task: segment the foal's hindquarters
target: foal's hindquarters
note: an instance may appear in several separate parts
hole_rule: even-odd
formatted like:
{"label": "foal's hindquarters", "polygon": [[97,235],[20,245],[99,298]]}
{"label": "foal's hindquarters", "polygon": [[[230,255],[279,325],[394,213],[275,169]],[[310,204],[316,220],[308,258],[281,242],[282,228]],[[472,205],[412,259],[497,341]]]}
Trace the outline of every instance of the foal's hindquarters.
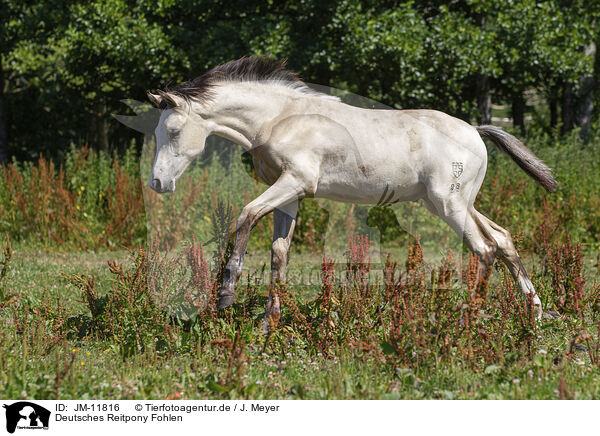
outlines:
{"label": "foal's hindquarters", "polygon": [[[449,225],[467,245],[470,250],[478,257],[478,286],[483,282],[487,283],[495,258],[499,257],[508,268],[525,298],[532,298],[537,318],[540,319],[542,313],[541,302],[517,252],[509,232],[475,209],[474,202],[477,194],[483,182],[487,166],[487,151],[481,139],[477,134],[476,142],[482,152],[461,157],[459,161],[442,155],[439,159],[447,161],[437,168],[454,169],[445,171],[437,171],[431,174],[431,179],[427,186],[427,193],[422,199],[426,207]],[[467,148],[472,151],[475,147]]]}

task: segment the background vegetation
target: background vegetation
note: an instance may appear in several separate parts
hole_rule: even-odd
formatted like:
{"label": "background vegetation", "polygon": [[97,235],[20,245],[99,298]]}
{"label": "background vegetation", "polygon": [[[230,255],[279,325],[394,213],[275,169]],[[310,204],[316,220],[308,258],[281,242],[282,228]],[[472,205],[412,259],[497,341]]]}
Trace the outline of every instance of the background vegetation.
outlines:
{"label": "background vegetation", "polygon": [[515,125],[525,129],[525,119],[531,112],[529,96],[533,93],[547,102],[541,124],[549,131],[557,127],[564,133],[579,125],[589,129],[597,96],[599,68],[595,49],[599,38],[597,2],[513,0],[404,1],[310,0],[283,2],[268,1],[174,0],[151,1],[145,0],[0,0],[0,160],[12,156],[35,160],[40,152],[47,156],[63,156],[72,143],[107,150],[124,150],[135,137],[139,146],[142,138],[109,117],[125,109],[119,102],[125,98],[145,100],[145,91],[197,76],[215,65],[249,54],[263,54],[288,59],[290,69],[298,71],[306,81],[347,90],[397,108],[433,107],[471,121],[490,122],[491,103],[509,105]]}

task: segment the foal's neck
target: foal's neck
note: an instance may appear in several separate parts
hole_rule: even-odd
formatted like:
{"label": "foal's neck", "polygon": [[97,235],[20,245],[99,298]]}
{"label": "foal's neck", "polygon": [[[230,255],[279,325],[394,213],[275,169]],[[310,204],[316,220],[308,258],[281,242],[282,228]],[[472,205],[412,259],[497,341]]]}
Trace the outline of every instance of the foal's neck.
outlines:
{"label": "foal's neck", "polygon": [[214,98],[210,106],[203,115],[213,123],[212,133],[219,135],[239,144],[247,150],[260,143],[260,137],[264,132],[265,126],[271,124],[273,120],[277,119],[290,101],[289,90],[272,85],[253,82],[244,82],[240,83],[227,83],[216,87]]}

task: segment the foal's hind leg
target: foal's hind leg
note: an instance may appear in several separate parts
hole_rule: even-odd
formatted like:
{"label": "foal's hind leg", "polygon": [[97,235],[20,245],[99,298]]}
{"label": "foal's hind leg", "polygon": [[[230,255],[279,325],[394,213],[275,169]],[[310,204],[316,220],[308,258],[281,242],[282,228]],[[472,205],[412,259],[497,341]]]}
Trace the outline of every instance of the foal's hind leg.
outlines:
{"label": "foal's hind leg", "polygon": [[538,319],[541,318],[542,310],[541,302],[535,291],[534,287],[523,265],[520,257],[514,246],[510,233],[505,229],[501,227],[480,213],[476,211],[478,218],[484,225],[496,242],[498,246],[498,255],[503,262],[508,267],[511,274],[526,298],[530,294],[532,295],[533,303],[536,313]]}
{"label": "foal's hind leg", "polygon": [[467,245],[471,252],[477,255],[479,260],[477,279],[477,287],[484,285],[487,281],[493,265],[498,247],[496,242],[478,218],[477,213],[473,207],[467,205],[467,201],[458,197],[451,200],[443,199],[439,197],[431,196],[428,198],[423,199],[427,208],[432,212],[441,217],[463,240]]}
{"label": "foal's hind leg", "polygon": [[507,266],[524,295],[532,294],[538,320],[541,316],[541,303],[514,246],[509,232],[484,216],[471,206],[465,206],[466,200],[462,201],[459,196],[451,200],[431,196],[424,201],[429,210],[437,214],[454,229],[457,234],[463,239],[471,251],[479,256],[478,285],[487,278],[497,254]]}
{"label": "foal's hind leg", "polygon": [[273,212],[274,224],[274,228],[272,248],[271,267],[272,278],[263,325],[263,330],[264,334],[268,334],[271,328],[278,324],[281,313],[280,301],[277,292],[278,286],[286,281],[286,271],[293,232],[294,230],[298,205],[297,201],[287,205],[281,209],[277,209]]}

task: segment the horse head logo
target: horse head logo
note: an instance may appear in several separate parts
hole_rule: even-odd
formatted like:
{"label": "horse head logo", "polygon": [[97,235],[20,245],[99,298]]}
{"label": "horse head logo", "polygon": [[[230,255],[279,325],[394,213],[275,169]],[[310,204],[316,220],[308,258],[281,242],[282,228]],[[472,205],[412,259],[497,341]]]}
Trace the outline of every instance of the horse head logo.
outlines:
{"label": "horse head logo", "polygon": [[47,429],[49,425],[50,411],[34,403],[22,401],[8,405],[2,405],[6,410],[6,428],[9,433],[14,433],[18,425],[21,424],[20,428],[42,428]]}

